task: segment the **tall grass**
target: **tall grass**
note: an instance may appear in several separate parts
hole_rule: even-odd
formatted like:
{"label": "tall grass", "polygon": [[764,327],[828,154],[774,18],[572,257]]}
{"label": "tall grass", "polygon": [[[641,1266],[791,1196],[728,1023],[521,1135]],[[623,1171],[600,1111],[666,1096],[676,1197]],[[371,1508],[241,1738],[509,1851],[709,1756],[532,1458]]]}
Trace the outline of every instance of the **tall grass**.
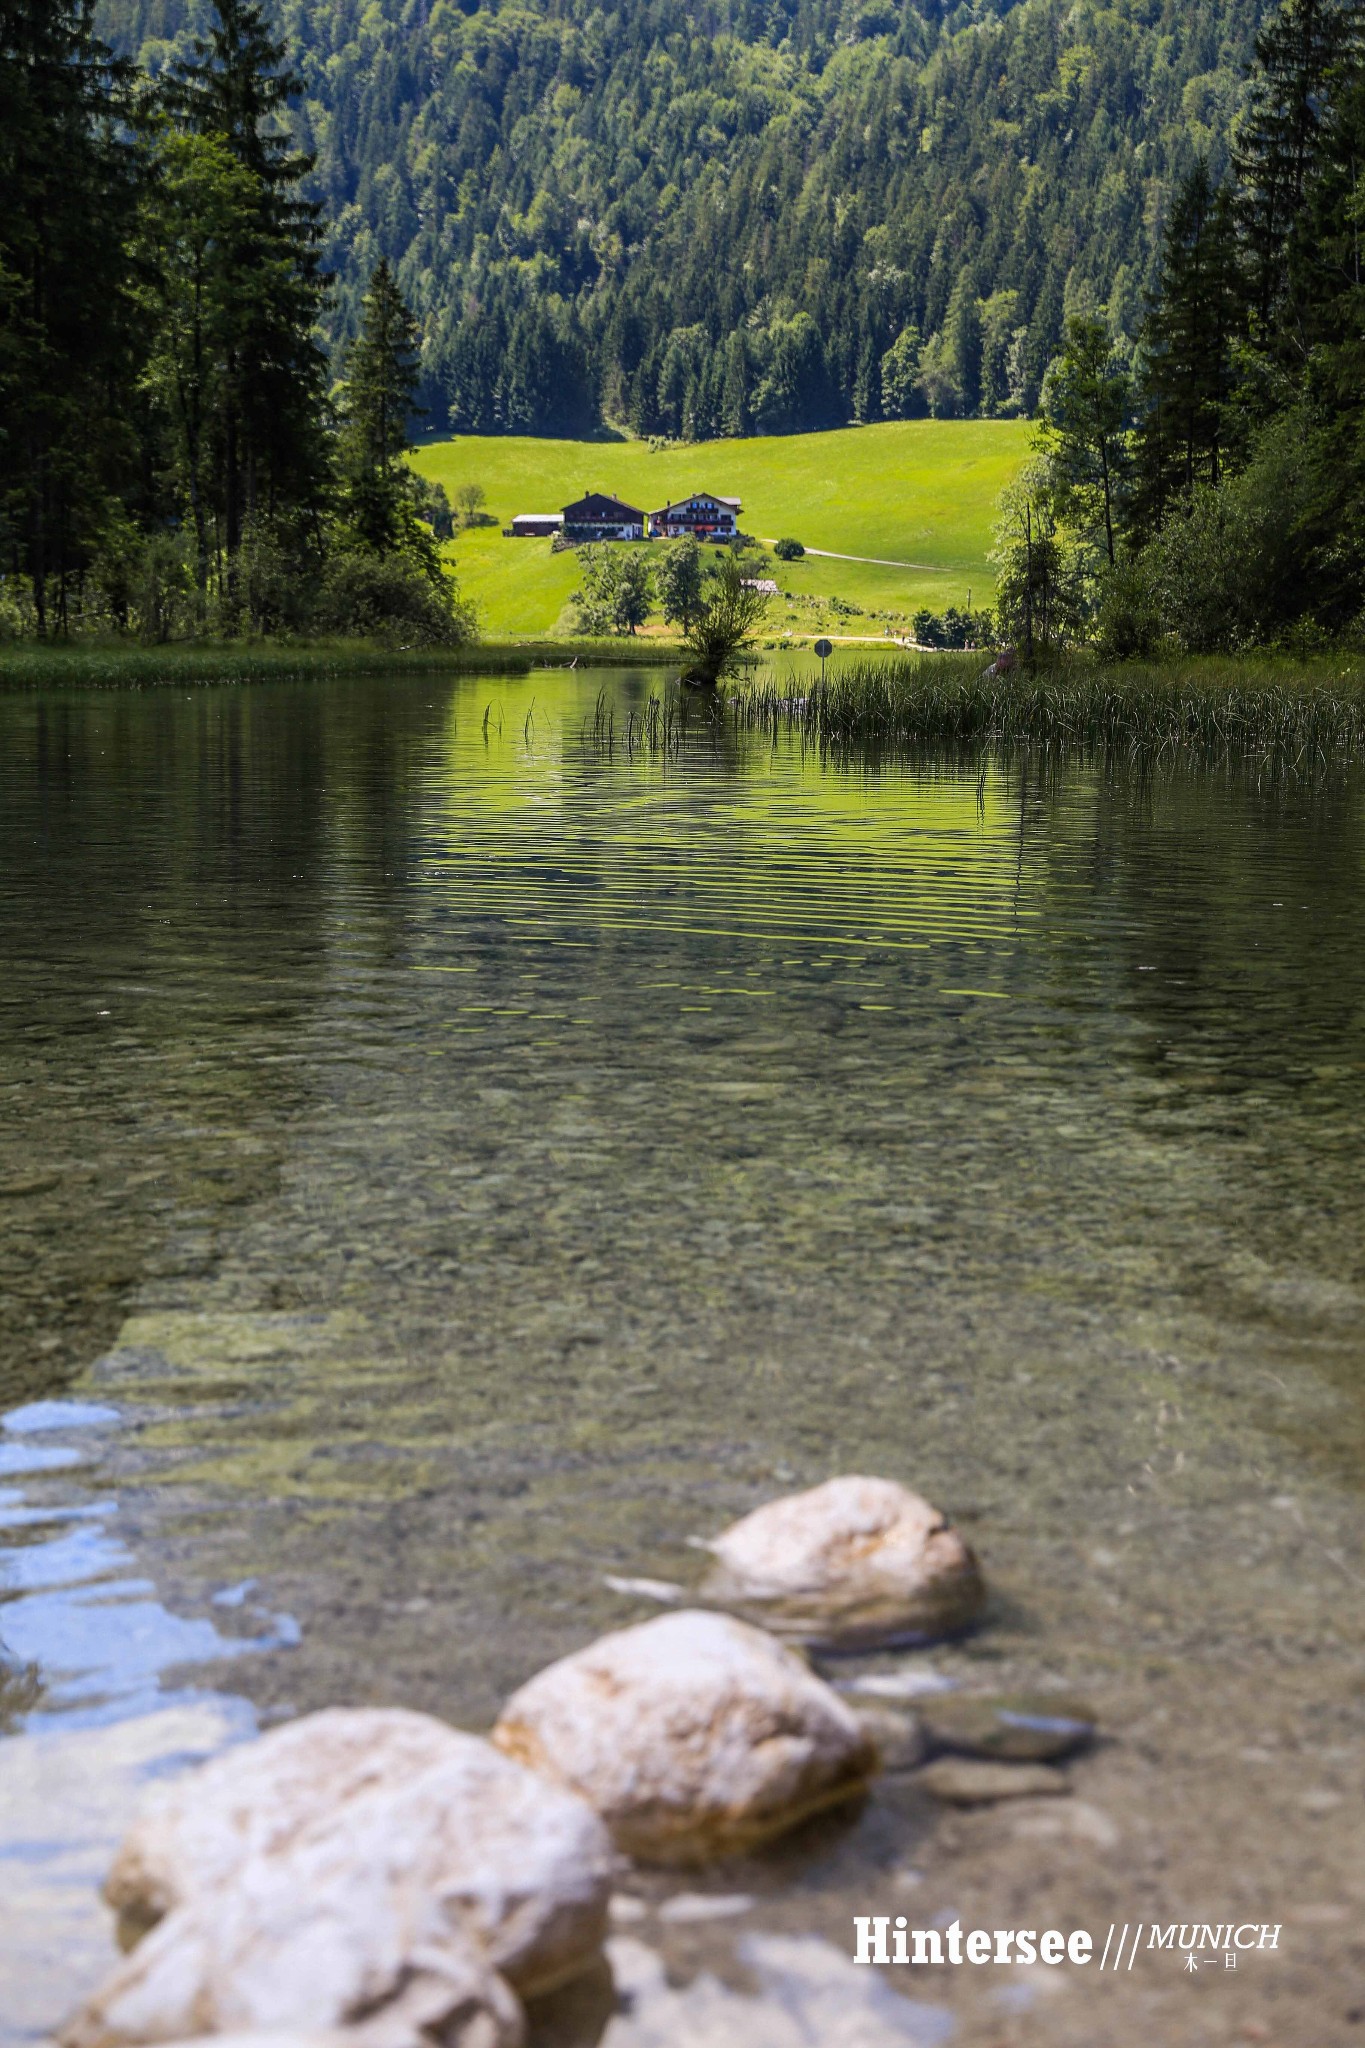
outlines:
{"label": "tall grass", "polygon": [[656,642],[536,642],[477,644],[457,649],[387,650],[365,642],[297,643],[183,643],[152,647],[130,642],[77,640],[69,643],[0,642],[0,688],[132,688],[314,680],[395,674],[518,674],[539,667],[638,667],[678,661],[679,645]]}
{"label": "tall grass", "polygon": [[763,676],[731,693],[730,713],[742,727],[794,730],[821,747],[895,748],[925,743],[1020,746],[1062,750],[1120,750],[1156,756],[1168,750],[1194,749],[1206,754],[1271,756],[1290,764],[1326,763],[1365,753],[1365,658],[1316,656],[1301,660],[1275,654],[1107,665],[1082,658],[1001,677],[986,673],[982,654],[852,661],[832,669],[826,680]]}

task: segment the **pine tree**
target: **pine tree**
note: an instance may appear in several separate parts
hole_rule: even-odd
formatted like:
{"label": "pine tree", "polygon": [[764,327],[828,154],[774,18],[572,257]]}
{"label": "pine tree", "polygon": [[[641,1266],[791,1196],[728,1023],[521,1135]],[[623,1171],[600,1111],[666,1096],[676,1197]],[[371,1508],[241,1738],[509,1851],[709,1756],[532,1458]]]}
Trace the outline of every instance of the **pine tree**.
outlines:
{"label": "pine tree", "polygon": [[420,377],[418,328],[386,260],[380,259],[363,302],[360,333],[349,356],[342,452],[352,524],[366,545],[382,553],[398,547],[407,538],[411,498],[405,457],[409,449],[409,424],[415,410]]}
{"label": "pine tree", "polygon": [[1234,161],[1239,188],[1240,223],[1252,270],[1252,300],[1262,335],[1268,337],[1284,301],[1290,261],[1290,242],[1301,214],[1324,122],[1329,119],[1335,85],[1360,59],[1365,46],[1365,4],[1360,0],[1285,0],[1279,16],[1257,36],[1248,106],[1235,142]]}
{"label": "pine tree", "polygon": [[1140,418],[1137,453],[1138,491],[1134,522],[1143,532],[1161,529],[1171,500],[1188,495],[1198,483],[1218,484],[1224,470],[1228,407],[1234,383],[1234,345],[1244,317],[1245,302],[1233,199],[1227,186],[1214,186],[1206,159],[1199,159],[1180,188],[1166,226],[1159,288],[1144,332],[1141,368],[1137,381]]}
{"label": "pine tree", "polygon": [[1068,319],[1064,349],[1049,370],[1043,394],[1043,427],[1039,439],[1049,458],[1057,488],[1059,509],[1066,523],[1097,533],[1111,569],[1116,561],[1116,536],[1128,474],[1127,419],[1131,385],[1130,375],[1105,324],[1091,316],[1077,315]]}
{"label": "pine tree", "polygon": [[168,126],[158,137],[155,153],[156,181],[146,206],[137,253],[143,281],[140,294],[152,340],[143,386],[150,403],[154,454],[176,518],[187,518],[193,535],[199,619],[206,618],[212,567],[222,550],[223,476],[229,392],[229,358],[238,328],[233,252],[252,234],[258,197],[255,179],[228,149],[222,137],[182,133]]}
{"label": "pine tree", "polygon": [[328,284],[321,269],[319,208],[299,195],[313,160],[293,147],[284,122],[299,81],[285,69],[285,46],[271,35],[258,0],[214,0],[215,23],[208,37],[196,39],[191,59],[176,67],[166,97],[175,116],[191,133],[220,140],[254,183],[256,198],[249,223],[219,254],[225,292],[236,313],[225,351],[222,468],[224,535],[231,591],[245,528],[254,521],[317,520],[325,493],[328,463],[324,424],[326,361],[315,334]]}
{"label": "pine tree", "polygon": [[137,117],[129,68],[115,62],[93,33],[93,0],[0,0],[0,469],[0,538],[11,567],[29,581],[39,634],[65,629],[71,581],[86,565],[123,486],[135,475],[136,449],[128,427],[128,396],[139,367],[125,227],[136,206],[140,159],[129,132]]}

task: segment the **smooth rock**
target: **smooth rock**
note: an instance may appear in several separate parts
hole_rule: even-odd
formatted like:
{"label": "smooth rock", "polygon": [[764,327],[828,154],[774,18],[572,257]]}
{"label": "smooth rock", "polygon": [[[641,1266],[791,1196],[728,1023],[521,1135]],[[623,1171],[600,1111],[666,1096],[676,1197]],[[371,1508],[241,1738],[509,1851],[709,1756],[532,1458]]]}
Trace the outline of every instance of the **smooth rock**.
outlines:
{"label": "smooth rock", "polygon": [[875,1767],[875,1752],[849,1707],[794,1654],[765,1634],[726,1615],[684,1610],[604,1637],[535,1676],[508,1701],[492,1735],[502,1752],[588,1801],[604,1819],[618,1848],[644,1861],[693,1863],[746,1849],[860,1790]]}
{"label": "smooth rock", "polygon": [[211,2036],[200,2036],[164,2044],[163,2048],[217,2048],[351,2048],[355,2037],[349,2031],[338,2029],[324,2029],[292,2028],[242,2031]]}
{"label": "smooth rock", "polygon": [[1018,1838],[1041,1839],[1072,1839],[1105,1850],[1116,1848],[1122,1839],[1120,1828],[1105,1811],[1089,1802],[1073,1797],[1060,1802],[1050,1798],[1036,1803],[1022,1802],[1011,1811],[1012,1833]]}
{"label": "smooth rock", "polygon": [[960,1682],[925,1665],[915,1664],[888,1671],[865,1672],[835,1681],[836,1689],[852,1699],[866,1698],[877,1702],[917,1700],[926,1695],[954,1691]]}
{"label": "smooth rock", "polygon": [[754,1908],[756,1900],[751,1894],[710,1894],[684,1892],[675,1895],[663,1902],[658,1909],[658,1920],[665,1925],[694,1925],[743,1916]]}
{"label": "smooth rock", "polygon": [[752,1934],[735,1945],[739,1961],[758,1988],[756,1997],[737,1993],[706,1972],[681,1989],[670,1987],[661,1958],[630,1937],[611,1941],[608,1949],[621,2008],[607,2026],[600,2048],[940,2048],[956,2030],[947,2010],[899,1995],[881,1971],[855,1965],[849,1955],[824,1939]]}
{"label": "smooth rock", "polygon": [[1014,1761],[1047,1761],[1070,1755],[1095,1739],[1096,1717],[1086,1705],[1057,1694],[1015,1694],[984,1697],[953,1694],[924,1701],[920,1715],[931,1747],[975,1756]]}
{"label": "smooth rock", "polygon": [[59,2035],[63,2048],[130,2048],[206,2034],[341,2029],[355,2048],[521,2048],[525,2022],[517,1999],[473,1938],[447,1916],[440,1900],[421,1883],[403,1882],[377,1833],[355,1843],[356,1861],[342,1874],[329,1859],[327,1845],[315,1841],[287,1859],[254,1856],[222,1891],[203,1895],[168,1914]]}
{"label": "smooth rock", "polygon": [[228,1898],[256,1862],[288,1872],[302,1857],[313,1881],[340,1900],[353,1879],[361,1896],[372,1875],[364,1859],[375,1858],[392,1890],[440,1900],[446,1924],[476,1941],[492,1963],[522,1994],[536,1994],[565,1980],[597,1959],[605,1935],[612,1857],[605,1830],[583,1801],[551,1790],[485,1742],[427,1716],[396,1709],[326,1711],[277,1728],[153,1794],[121,1846],[104,1891],[126,1934],[134,1937],[176,1907]]}
{"label": "smooth rock", "polygon": [[1069,1781],[1063,1772],[1044,1764],[1020,1764],[945,1757],[927,1765],[919,1774],[916,1781],[941,1801],[964,1806],[991,1803],[1014,1798],[1057,1796],[1070,1791]]}
{"label": "smooth rock", "polygon": [[211,2041],[213,2048],[348,2048],[355,2038],[349,2031],[337,2029],[299,2029],[255,2030],[210,2036],[198,2036],[193,2039],[164,2044],[164,2048],[206,2048]]}
{"label": "smooth rock", "polygon": [[705,1546],[714,1560],[700,1588],[701,1600],[736,1613],[780,1635],[818,1649],[850,1651],[939,1636],[964,1627],[979,1614],[985,1593],[975,1555],[943,1514],[919,1496],[892,1481],[845,1476],[758,1508]]}
{"label": "smooth rock", "polygon": [[42,1694],[41,1672],[36,1664],[26,1663],[9,1651],[0,1638],[0,1727],[27,1712],[36,1705]]}
{"label": "smooth rock", "polygon": [[686,1597],[685,1589],[674,1582],[645,1577],[625,1577],[607,1574],[602,1581],[608,1589],[624,1596],[647,1599],[664,1606],[679,1606]]}
{"label": "smooth rock", "polygon": [[864,1732],[876,1747],[880,1768],[888,1773],[913,1769],[923,1761],[927,1748],[923,1725],[916,1714],[897,1711],[882,1705],[867,1706],[855,1699],[850,1702]]}

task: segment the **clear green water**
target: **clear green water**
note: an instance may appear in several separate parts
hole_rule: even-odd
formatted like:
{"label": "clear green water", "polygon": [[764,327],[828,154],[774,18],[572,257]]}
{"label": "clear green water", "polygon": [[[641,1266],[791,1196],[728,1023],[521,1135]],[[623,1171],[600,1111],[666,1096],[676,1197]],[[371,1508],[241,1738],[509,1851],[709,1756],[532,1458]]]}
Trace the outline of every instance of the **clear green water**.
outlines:
{"label": "clear green water", "polygon": [[[1022,1886],[1042,1924],[1225,1915],[1236,1904],[1303,1932],[1262,1974],[1195,1992],[1169,1972],[1078,1986],[1007,2021],[1024,2043],[1182,2042],[1268,2010],[1283,2041],[1335,2042],[1360,1906],[1365,1278],[1365,792],[1359,779],[1282,785],[1200,768],[845,767],[698,728],[678,755],[602,751],[586,736],[599,686],[612,693],[618,737],[658,677],[553,675],[0,699],[0,1403],[19,1425],[0,1433],[0,1639],[44,1681],[0,1737],[0,2044],[39,2039],[110,1957],[93,1889],[139,1783],[267,1717],[333,1702],[402,1701],[478,1727],[537,1665],[644,1610],[604,1589],[603,1573],[686,1576],[687,1540],[778,1491],[852,1469],[907,1479],[962,1519],[996,1589],[988,1627],[933,1661],[967,1683],[1062,1681],[1089,1691],[1117,1739],[1076,1771],[1086,1828],[997,1811],[946,1822],[906,1786],[743,1875],[767,1927],[846,1940],[850,1912],[913,1910],[919,1925],[949,1906],[1006,1926]],[[941,1987],[969,2043],[1016,2039],[977,1981]],[[696,1934],[675,1968],[716,1959]]]}

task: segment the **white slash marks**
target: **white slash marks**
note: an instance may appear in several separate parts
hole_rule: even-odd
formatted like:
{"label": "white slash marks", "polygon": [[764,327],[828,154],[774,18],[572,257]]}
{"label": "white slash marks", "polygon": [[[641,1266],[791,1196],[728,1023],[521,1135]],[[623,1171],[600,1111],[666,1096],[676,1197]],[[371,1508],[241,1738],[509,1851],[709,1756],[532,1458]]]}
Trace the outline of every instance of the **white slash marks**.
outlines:
{"label": "white slash marks", "polygon": [[[1124,1951],[1130,1930],[1130,1924],[1126,1922],[1118,1936],[1118,1944],[1114,1949],[1115,1924],[1111,1923],[1100,1962],[1100,1969],[1104,1970],[1107,1965],[1116,1972],[1122,1967]],[[1131,1970],[1143,1933],[1143,1925],[1139,1924],[1133,1932],[1132,1946],[1128,1953],[1127,1968]],[[1114,1957],[1110,1963],[1111,1948]]]}

